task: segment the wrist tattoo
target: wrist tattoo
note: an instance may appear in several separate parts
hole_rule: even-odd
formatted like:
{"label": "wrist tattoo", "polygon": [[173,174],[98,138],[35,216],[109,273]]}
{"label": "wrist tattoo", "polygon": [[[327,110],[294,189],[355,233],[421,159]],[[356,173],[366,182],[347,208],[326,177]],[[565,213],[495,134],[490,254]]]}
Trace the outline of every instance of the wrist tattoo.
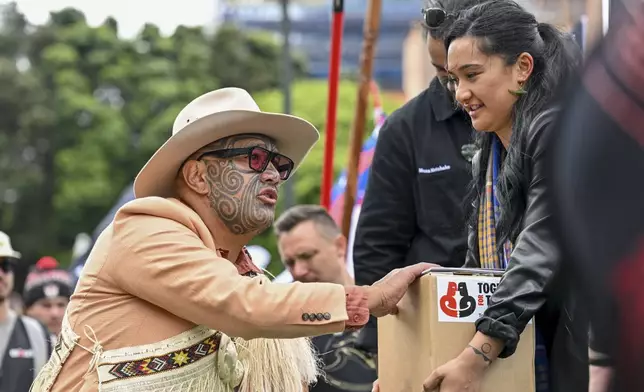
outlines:
{"label": "wrist tattoo", "polygon": [[491,363],[491,360],[482,349],[488,349],[487,345],[488,346],[490,346],[489,349],[491,349],[491,346],[489,344],[485,343],[482,347],[483,348],[479,349],[471,345],[467,345],[474,351],[474,353],[482,357],[485,362],[487,363]]}
{"label": "wrist tattoo", "polygon": [[483,343],[483,345],[481,347],[481,351],[485,354],[487,355],[488,354],[491,352],[492,348],[491,344],[487,343]]}

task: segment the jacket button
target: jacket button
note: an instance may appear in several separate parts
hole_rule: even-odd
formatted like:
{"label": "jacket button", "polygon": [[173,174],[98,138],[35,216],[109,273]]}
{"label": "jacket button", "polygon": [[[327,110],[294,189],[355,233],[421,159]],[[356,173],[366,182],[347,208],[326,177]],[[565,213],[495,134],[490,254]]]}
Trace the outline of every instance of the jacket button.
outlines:
{"label": "jacket button", "polygon": [[318,321],[323,321],[324,319],[324,315],[321,313],[317,313],[316,317]]}
{"label": "jacket button", "polygon": [[302,316],[302,320],[305,321],[309,321],[309,314],[307,313],[303,313]]}
{"label": "jacket button", "polygon": [[325,320],[330,320],[331,318],[331,317],[330,313],[326,312],[328,313],[324,313],[323,316]]}

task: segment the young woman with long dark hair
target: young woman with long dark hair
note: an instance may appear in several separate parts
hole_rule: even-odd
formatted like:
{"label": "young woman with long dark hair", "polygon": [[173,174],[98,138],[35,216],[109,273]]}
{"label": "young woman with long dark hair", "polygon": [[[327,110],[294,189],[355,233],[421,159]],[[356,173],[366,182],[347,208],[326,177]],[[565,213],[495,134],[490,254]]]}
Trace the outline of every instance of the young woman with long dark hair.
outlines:
{"label": "young woman with long dark hair", "polygon": [[[569,303],[553,293],[559,286],[561,258],[555,242],[546,200],[548,191],[545,176],[544,161],[547,131],[557,111],[557,96],[561,86],[576,72],[581,61],[580,51],[572,39],[549,24],[538,22],[535,17],[513,1],[499,0],[476,6],[463,13],[455,22],[445,41],[448,52],[448,69],[458,103],[468,112],[477,131],[480,150],[473,166],[474,177],[470,200],[472,204],[466,267],[505,269],[505,275],[491,299],[489,308],[476,323],[477,333],[458,357],[435,370],[424,384],[424,391],[457,392],[478,392],[487,367],[497,358],[508,357],[514,353],[521,333],[529,321],[536,316],[537,347],[536,357],[537,391],[576,391],[579,386],[586,387],[585,376],[586,363],[569,348],[577,345],[574,334],[567,327],[566,318],[573,314]],[[580,356],[585,353],[586,344],[578,344]]]}

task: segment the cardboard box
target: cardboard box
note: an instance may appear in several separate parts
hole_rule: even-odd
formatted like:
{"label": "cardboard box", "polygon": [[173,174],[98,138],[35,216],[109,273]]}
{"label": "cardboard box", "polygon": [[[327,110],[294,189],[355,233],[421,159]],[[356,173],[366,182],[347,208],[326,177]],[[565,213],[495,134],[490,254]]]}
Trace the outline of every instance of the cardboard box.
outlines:
{"label": "cardboard box", "polygon": [[[382,392],[413,392],[422,390],[422,384],[434,369],[459,355],[475,334],[474,323],[487,307],[487,302],[499,282],[502,272],[476,269],[451,269],[441,268],[430,270],[411,286],[399,305],[399,315],[380,318],[378,322],[378,375]],[[496,360],[487,371],[481,392],[535,392],[534,360],[535,344],[534,325],[532,321],[523,332],[516,353],[509,358]]]}

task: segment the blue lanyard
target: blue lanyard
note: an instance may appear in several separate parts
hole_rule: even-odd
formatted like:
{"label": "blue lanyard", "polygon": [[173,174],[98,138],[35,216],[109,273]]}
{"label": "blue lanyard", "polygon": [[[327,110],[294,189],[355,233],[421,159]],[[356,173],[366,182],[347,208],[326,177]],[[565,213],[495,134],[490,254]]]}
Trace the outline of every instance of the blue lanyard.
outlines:
{"label": "blue lanyard", "polygon": [[[498,175],[501,164],[501,143],[499,139],[496,135],[493,135],[492,142],[492,199],[495,222],[495,226],[500,218],[501,209],[500,204],[496,196],[497,187],[498,179]],[[506,257],[505,251],[499,253],[499,257],[503,268],[507,268],[508,261]]]}
{"label": "blue lanyard", "polygon": [[500,210],[500,206],[497,198],[496,197],[496,192],[498,177],[498,173],[501,162],[501,151],[500,142],[497,136],[493,134],[492,143],[492,171],[493,169],[492,178],[492,184],[493,188],[492,194],[492,198],[494,209],[495,220],[499,220]]}

